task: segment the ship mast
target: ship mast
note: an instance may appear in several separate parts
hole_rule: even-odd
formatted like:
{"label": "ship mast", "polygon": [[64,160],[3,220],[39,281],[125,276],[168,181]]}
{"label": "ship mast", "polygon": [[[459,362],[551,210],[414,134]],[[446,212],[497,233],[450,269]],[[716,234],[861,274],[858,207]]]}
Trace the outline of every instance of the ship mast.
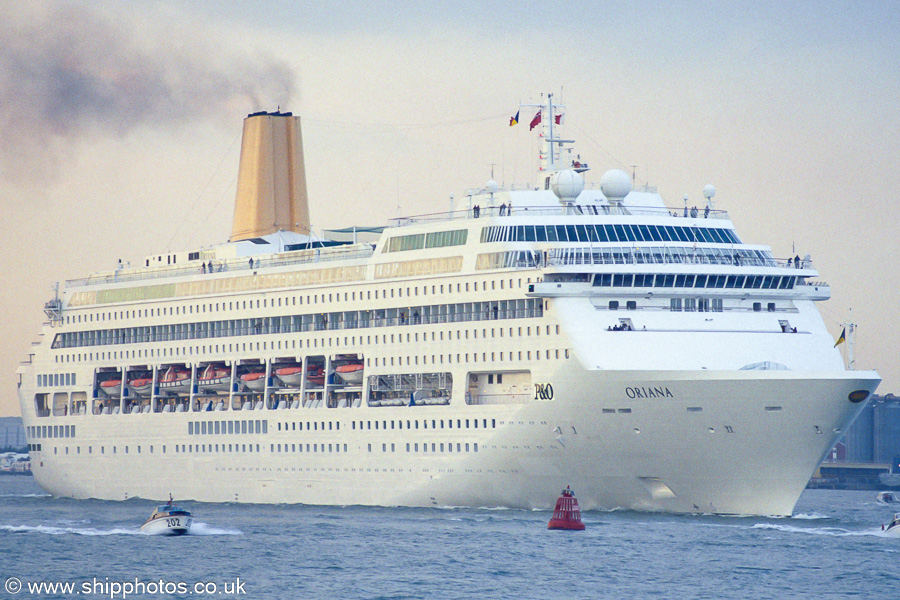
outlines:
{"label": "ship mast", "polygon": [[569,143],[574,143],[574,140],[559,139],[555,137],[554,127],[559,109],[565,109],[564,105],[553,103],[553,93],[548,93],[546,103],[534,104],[520,104],[520,107],[531,107],[540,109],[540,121],[542,129],[542,146],[540,156],[540,171],[552,173],[561,169],[558,162],[561,157],[562,144]]}
{"label": "ship mast", "polygon": [[854,338],[855,324],[851,322],[847,324],[847,341],[848,363],[848,370],[855,370],[854,343]]}
{"label": "ship mast", "polygon": [[[851,321],[842,324],[842,336],[847,344],[847,370],[855,370],[854,343],[854,335],[856,324]],[[841,339],[834,345],[836,346],[841,343]]]}

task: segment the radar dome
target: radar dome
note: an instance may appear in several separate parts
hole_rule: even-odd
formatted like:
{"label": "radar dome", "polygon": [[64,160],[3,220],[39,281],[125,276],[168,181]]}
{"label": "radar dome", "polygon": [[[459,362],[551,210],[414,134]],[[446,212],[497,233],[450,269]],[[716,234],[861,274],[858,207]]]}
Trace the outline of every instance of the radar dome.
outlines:
{"label": "radar dome", "polygon": [[551,177],[551,189],[556,196],[562,200],[573,200],[578,197],[584,188],[584,179],[580,174],[572,170],[567,169],[554,173]]}
{"label": "radar dome", "polygon": [[487,192],[492,194],[497,192],[498,190],[498,186],[497,182],[493,180],[489,180],[486,184],[485,188]]}
{"label": "radar dome", "polygon": [[703,189],[703,196],[708,199],[714,198],[716,192],[715,188],[712,184],[707,184]]}
{"label": "radar dome", "polygon": [[632,184],[630,176],[625,172],[619,169],[615,169],[606,172],[601,178],[600,183],[600,188],[603,194],[610,200],[620,200],[625,198],[630,192],[632,188]]}

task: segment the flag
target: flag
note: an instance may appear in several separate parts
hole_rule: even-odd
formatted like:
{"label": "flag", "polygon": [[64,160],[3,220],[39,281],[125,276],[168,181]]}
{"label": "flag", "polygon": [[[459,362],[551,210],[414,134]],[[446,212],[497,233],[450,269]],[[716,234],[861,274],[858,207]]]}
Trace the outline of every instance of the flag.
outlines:
{"label": "flag", "polygon": [[539,110],[535,116],[532,120],[530,124],[530,130],[533,130],[537,125],[541,123],[541,118],[542,112]]}
{"label": "flag", "polygon": [[560,125],[561,125],[564,117],[564,114],[558,114],[556,115],[555,116],[555,124]]}
{"label": "flag", "polygon": [[514,126],[518,124],[519,118],[519,112],[518,110],[515,116],[510,118],[510,120],[509,127]]}
{"label": "flag", "polygon": [[836,347],[840,344],[845,342],[846,340],[846,328],[844,328],[841,334],[837,340],[834,345],[834,347]]}

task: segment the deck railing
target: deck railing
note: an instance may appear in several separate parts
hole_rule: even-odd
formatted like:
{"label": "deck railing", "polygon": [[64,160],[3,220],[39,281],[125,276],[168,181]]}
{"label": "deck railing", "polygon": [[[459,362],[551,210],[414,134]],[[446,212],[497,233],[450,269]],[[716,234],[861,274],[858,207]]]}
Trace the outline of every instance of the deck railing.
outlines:
{"label": "deck railing", "polygon": [[301,255],[289,253],[253,258],[251,267],[251,257],[243,257],[238,259],[193,261],[186,265],[159,267],[149,267],[141,269],[124,269],[92,275],[86,278],[66,280],[67,287],[74,287],[129,282],[164,278],[203,275],[214,275],[227,272],[248,271],[301,264],[321,263],[342,260],[367,259],[374,253],[374,247],[370,246],[363,248],[356,244],[351,250],[328,248],[303,250]]}
{"label": "deck railing", "polygon": [[[199,274],[214,276],[220,273],[240,271],[249,271],[295,265],[370,258],[374,252],[374,246],[367,244],[355,244],[351,246],[310,249],[258,257],[248,257],[221,259],[206,257],[202,260],[193,260],[181,265],[150,266],[142,268],[120,268],[113,271],[98,273],[85,278],[66,280],[67,288],[141,281],[165,278],[195,276]],[[546,216],[561,216],[563,209],[559,204],[554,206],[506,207],[493,207],[480,208],[477,218],[474,210],[434,213],[391,219],[391,227],[403,227],[423,223],[491,217]],[[668,207],[650,206],[632,206],[619,209],[593,205],[577,205],[569,208],[569,216],[609,216],[616,215],[651,216],[655,215],[692,218],[729,219],[727,212],[722,210],[698,211],[697,215]]]}

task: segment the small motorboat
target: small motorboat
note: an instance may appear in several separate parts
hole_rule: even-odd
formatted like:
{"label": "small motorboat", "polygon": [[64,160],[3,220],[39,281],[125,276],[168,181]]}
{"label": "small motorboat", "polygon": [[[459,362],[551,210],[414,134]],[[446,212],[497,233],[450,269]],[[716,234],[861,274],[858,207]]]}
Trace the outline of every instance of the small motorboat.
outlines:
{"label": "small motorboat", "polygon": [[900,513],[895,513],[895,514],[891,522],[886,526],[882,525],[882,529],[885,534],[891,536],[896,537],[900,537]]}
{"label": "small motorboat", "polygon": [[896,503],[900,502],[900,492],[886,491],[880,491],[876,497],[876,501],[882,504],[887,504]]}
{"label": "small motorboat", "polygon": [[249,372],[240,376],[240,379],[244,386],[251,391],[258,392],[264,391],[266,382],[265,373],[261,371],[259,372]]}
{"label": "small motorboat", "polygon": [[346,383],[352,385],[360,385],[363,379],[364,369],[362,363],[350,363],[335,367],[335,373]]}
{"label": "small motorboat", "polygon": [[297,365],[291,365],[278,368],[275,370],[275,374],[282,382],[285,386],[299,388],[302,383],[303,370],[301,366]]}
{"label": "small motorboat", "polygon": [[141,531],[150,535],[171,535],[169,536],[181,535],[189,533],[193,520],[191,512],[174,504],[171,495],[168,504],[158,506],[147,520],[141,527]]}

